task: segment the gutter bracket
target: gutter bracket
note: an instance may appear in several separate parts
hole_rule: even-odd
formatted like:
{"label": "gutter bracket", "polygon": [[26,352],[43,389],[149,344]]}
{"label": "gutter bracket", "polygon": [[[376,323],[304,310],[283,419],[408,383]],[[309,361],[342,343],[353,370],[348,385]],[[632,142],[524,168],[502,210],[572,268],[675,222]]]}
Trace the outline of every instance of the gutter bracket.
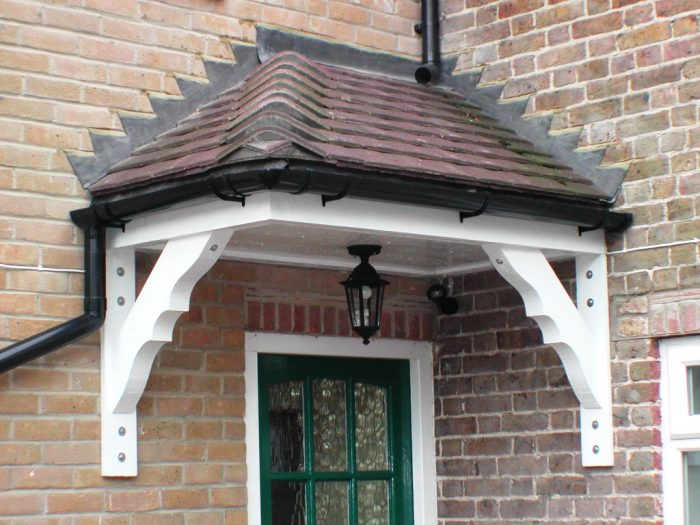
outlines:
{"label": "gutter bracket", "polygon": [[[156,354],[164,344],[171,341],[174,325],[182,313],[189,310],[191,293],[195,284],[214,264],[222,254],[233,232],[232,228],[201,232],[169,239],[137,299],[135,291],[135,267],[133,247],[107,249],[106,264],[108,312],[102,334],[101,355],[102,469],[102,475],[106,477],[134,477],[138,471],[137,444],[137,404],[143,394]],[[112,230],[109,245],[113,247],[116,237],[123,235]]]}
{"label": "gutter bracket", "polygon": [[231,192],[232,193],[227,193],[220,190],[214,181],[211,182],[211,188],[213,193],[219,198],[223,200],[241,203],[242,207],[245,207],[246,199],[249,195],[240,192],[232,185],[231,181],[227,177],[227,184]]}
{"label": "gutter bracket", "polygon": [[571,299],[541,250],[531,248],[482,245],[495,268],[522,295],[527,315],[537,322],[542,332],[544,343],[553,347],[560,357],[570,383],[580,403],[582,462],[584,467],[608,467],[614,465],[609,326],[606,261],[605,254],[576,254],[577,292],[576,303]]}
{"label": "gutter bracket", "polygon": [[463,223],[465,219],[475,217],[480,215],[484,213],[487,209],[490,203],[491,197],[491,193],[487,193],[483,203],[477,210],[467,212],[465,211],[460,211],[459,213],[460,223]]}
{"label": "gutter bracket", "polygon": [[327,195],[322,195],[322,206],[325,207],[328,202],[340,200],[345,197],[348,193],[350,189],[350,183],[348,182],[342,190],[336,195],[331,196]]}

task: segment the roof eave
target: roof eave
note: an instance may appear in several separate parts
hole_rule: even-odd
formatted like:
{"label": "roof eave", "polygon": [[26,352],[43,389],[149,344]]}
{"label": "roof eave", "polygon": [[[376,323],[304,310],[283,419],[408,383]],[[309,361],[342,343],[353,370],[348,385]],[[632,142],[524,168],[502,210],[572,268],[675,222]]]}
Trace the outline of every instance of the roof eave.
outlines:
{"label": "roof eave", "polygon": [[201,197],[230,195],[236,201],[240,196],[262,191],[280,191],[292,194],[309,193],[324,196],[329,200],[350,196],[382,201],[435,207],[463,212],[463,218],[483,213],[494,215],[577,225],[583,231],[602,229],[613,232],[623,230],[631,224],[631,214],[611,211],[609,203],[599,199],[575,197],[490,188],[425,179],[420,179],[375,172],[331,167],[319,163],[272,160],[237,166],[224,166],[196,176],[129,189],[121,192],[95,196],[90,207],[72,212],[73,220],[80,225],[97,221],[109,224],[119,224],[138,214]]}

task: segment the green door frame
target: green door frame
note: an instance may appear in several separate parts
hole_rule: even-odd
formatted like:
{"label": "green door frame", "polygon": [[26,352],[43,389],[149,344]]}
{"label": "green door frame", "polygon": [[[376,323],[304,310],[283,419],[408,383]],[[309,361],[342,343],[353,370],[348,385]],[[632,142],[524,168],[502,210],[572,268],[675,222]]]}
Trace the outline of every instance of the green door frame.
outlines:
{"label": "green door frame", "polygon": [[[271,525],[271,488],[273,482],[280,481],[304,483],[305,489],[307,523],[315,525],[315,485],[317,481],[349,481],[349,525],[358,525],[357,495],[358,481],[383,480],[388,481],[390,504],[390,525],[413,525],[412,495],[410,377],[409,362],[405,360],[359,359],[266,354],[258,357],[261,484],[262,525]],[[328,379],[344,381],[346,385],[345,407],[347,435],[346,457],[349,468],[341,472],[317,472],[314,467],[312,388],[313,380]],[[304,459],[303,470],[299,472],[272,472],[271,462],[268,390],[271,385],[299,380],[303,385],[304,441]],[[358,471],[355,464],[354,387],[357,383],[368,384],[385,388],[387,393],[387,411],[388,469],[379,471]]]}

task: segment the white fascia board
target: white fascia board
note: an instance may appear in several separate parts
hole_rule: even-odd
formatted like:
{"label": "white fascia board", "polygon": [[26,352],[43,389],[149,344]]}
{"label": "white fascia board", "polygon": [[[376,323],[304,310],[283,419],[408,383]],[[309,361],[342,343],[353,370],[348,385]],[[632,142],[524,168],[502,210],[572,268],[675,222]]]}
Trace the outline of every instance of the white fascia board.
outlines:
{"label": "white fascia board", "polygon": [[411,205],[347,198],[322,206],[320,195],[292,195],[274,192],[261,192],[248,197],[245,205],[216,200],[151,213],[134,218],[127,224],[123,233],[113,236],[108,248],[139,247],[182,236],[220,229],[250,227],[276,221],[358,231],[370,233],[400,235],[409,238],[461,242],[466,244],[512,246],[569,252],[573,254],[604,254],[603,231],[593,231],[580,236],[576,227],[549,222],[480,215],[460,223],[458,211]]}

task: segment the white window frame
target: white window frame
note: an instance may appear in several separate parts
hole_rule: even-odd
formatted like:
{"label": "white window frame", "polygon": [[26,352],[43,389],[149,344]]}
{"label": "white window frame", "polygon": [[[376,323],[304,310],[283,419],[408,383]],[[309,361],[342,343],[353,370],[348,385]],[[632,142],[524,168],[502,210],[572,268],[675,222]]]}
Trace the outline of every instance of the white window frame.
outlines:
{"label": "white window frame", "polygon": [[688,367],[700,365],[700,335],[663,340],[660,347],[661,361],[662,440],[663,448],[663,480],[664,522],[670,524],[686,524],[685,511],[686,507],[683,459],[684,452],[700,451],[700,416],[689,416]]}
{"label": "white window frame", "polygon": [[368,346],[363,345],[360,339],[345,337],[322,337],[268,333],[247,332],[245,340],[246,426],[246,458],[248,473],[247,483],[248,503],[248,524],[261,525],[259,425],[258,402],[258,353],[336,357],[400,359],[408,360],[410,364],[412,454],[414,525],[437,523],[437,492],[434,426],[434,409],[432,344],[427,342],[386,339],[375,340]]}

